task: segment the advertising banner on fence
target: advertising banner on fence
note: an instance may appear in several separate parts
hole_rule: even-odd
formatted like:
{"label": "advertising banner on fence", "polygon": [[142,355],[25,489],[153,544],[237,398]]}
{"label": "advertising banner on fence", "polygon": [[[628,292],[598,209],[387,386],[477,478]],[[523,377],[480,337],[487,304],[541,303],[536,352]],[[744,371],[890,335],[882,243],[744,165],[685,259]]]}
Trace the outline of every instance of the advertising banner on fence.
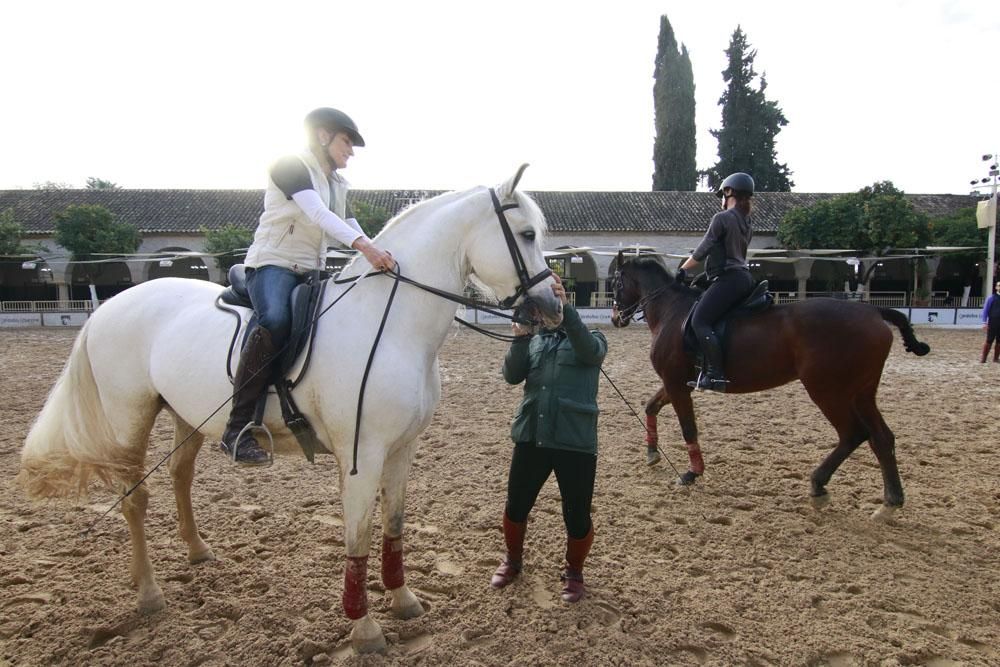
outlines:
{"label": "advertising banner on fence", "polygon": [[37,327],[42,325],[41,314],[37,313],[0,313],[0,327],[18,328],[23,327]]}
{"label": "advertising banner on fence", "polygon": [[88,313],[82,312],[75,312],[71,313],[44,313],[42,316],[42,322],[43,326],[55,326],[82,327],[88,317]]}

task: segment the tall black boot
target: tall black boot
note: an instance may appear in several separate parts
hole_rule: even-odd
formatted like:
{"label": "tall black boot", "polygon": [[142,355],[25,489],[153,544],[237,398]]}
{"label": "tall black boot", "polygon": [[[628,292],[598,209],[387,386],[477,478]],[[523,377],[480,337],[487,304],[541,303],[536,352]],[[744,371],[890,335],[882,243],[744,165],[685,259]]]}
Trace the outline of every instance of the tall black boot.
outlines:
{"label": "tall black boot", "polygon": [[725,393],[727,382],[724,372],[723,354],[721,346],[717,336],[712,329],[700,335],[699,339],[704,359],[703,367],[697,382],[689,382],[688,385],[700,390],[711,390]]}
{"label": "tall black boot", "polygon": [[[243,350],[234,378],[234,393],[232,410],[219,448],[232,458],[234,445],[236,449],[235,461],[243,465],[258,465],[267,464],[270,458],[267,451],[262,448],[251,430],[243,430],[253,419],[255,407],[260,397],[266,390],[270,380],[271,364],[275,352],[270,331],[258,325],[250,334]],[[235,442],[242,430],[244,435]]]}

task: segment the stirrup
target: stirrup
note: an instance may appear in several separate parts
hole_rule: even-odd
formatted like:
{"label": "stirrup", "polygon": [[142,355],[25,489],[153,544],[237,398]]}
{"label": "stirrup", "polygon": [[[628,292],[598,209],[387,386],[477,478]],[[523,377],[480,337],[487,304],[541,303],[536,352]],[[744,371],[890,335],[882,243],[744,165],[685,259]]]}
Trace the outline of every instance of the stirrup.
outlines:
{"label": "stirrup", "polygon": [[729,380],[722,378],[713,378],[708,376],[704,370],[700,370],[697,380],[687,382],[686,385],[700,391],[710,390],[725,393]]}
{"label": "stirrup", "polygon": [[263,431],[267,436],[269,444],[269,448],[265,450],[268,454],[267,463],[254,464],[250,464],[256,466],[264,466],[269,467],[273,465],[274,457],[274,445],[273,438],[270,432],[264,424],[258,424],[250,422],[244,426],[236,436],[233,441],[231,458],[234,465],[243,465],[237,459],[237,455],[241,440],[243,435],[248,432]]}

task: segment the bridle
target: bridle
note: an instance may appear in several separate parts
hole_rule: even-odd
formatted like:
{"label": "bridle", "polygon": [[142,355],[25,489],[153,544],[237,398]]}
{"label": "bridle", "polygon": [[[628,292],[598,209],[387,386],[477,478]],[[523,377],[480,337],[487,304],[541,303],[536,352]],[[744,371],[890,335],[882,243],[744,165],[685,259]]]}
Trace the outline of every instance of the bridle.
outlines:
{"label": "bridle", "polygon": [[498,304],[504,308],[510,308],[521,297],[526,295],[530,289],[547,278],[552,274],[552,270],[547,267],[532,277],[529,273],[526,264],[504,212],[519,207],[518,203],[501,204],[494,187],[489,189],[493,205],[496,214],[518,276],[519,284],[512,295],[503,300]]}
{"label": "bridle", "polygon": [[623,280],[620,268],[616,270],[614,280],[614,289],[612,302],[613,308],[618,314],[619,326],[627,326],[638,311],[644,311],[647,305],[668,287],[665,285],[657,288],[644,295],[633,304],[623,309],[619,309],[620,297],[623,287]]}

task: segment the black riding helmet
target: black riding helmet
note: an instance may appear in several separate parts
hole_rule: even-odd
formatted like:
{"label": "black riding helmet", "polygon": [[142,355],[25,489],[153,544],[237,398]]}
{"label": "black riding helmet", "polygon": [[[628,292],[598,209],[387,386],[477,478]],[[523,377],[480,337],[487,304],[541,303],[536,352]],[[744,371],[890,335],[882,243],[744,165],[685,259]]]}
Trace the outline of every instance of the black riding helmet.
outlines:
{"label": "black riding helmet", "polygon": [[731,188],[735,194],[745,196],[750,196],[754,195],[755,185],[751,176],[742,172],[737,172],[728,176],[719,187],[716,194],[720,198],[724,196],[724,189]]}
{"label": "black riding helmet", "polygon": [[323,107],[311,111],[305,118],[305,127],[310,131],[321,128],[334,132],[344,132],[348,134],[355,146],[364,147],[365,141],[359,132],[356,124],[348,115],[338,109]]}

